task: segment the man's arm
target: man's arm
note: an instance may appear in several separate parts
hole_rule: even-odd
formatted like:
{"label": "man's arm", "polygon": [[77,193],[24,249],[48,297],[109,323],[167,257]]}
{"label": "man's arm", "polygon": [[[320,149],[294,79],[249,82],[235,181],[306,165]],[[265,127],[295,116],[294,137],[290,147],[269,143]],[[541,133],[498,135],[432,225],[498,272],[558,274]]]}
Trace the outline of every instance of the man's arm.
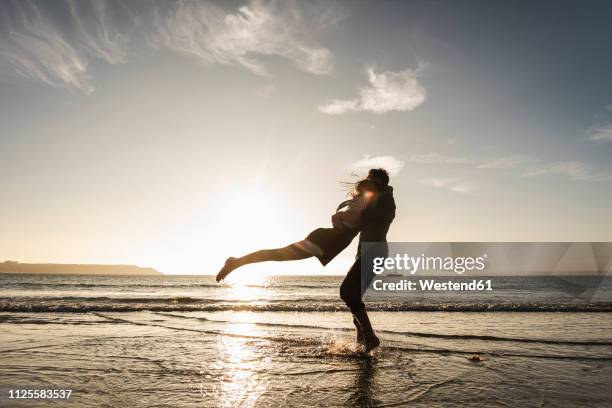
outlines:
{"label": "man's arm", "polygon": [[393,218],[395,211],[395,207],[393,198],[391,194],[382,194],[378,199],[365,208],[360,217],[360,224],[364,226],[375,224],[379,224],[385,221],[389,217]]}

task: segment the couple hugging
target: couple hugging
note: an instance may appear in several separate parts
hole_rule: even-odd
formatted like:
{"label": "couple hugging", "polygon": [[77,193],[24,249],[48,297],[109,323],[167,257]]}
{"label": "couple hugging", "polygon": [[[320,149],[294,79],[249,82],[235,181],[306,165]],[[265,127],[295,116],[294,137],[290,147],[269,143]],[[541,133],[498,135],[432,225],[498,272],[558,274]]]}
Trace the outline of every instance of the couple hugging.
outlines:
{"label": "couple hugging", "polygon": [[[289,261],[317,257],[324,267],[351,243],[357,234],[360,234],[359,243],[369,242],[386,242],[386,235],[395,215],[395,205],[392,188],[389,184],[389,175],[385,169],[370,169],[367,178],[357,181],[353,186],[350,199],[341,203],[332,217],[333,228],[318,228],[311,232],[305,239],[281,248],[259,250],[238,258],[229,257],[215,278],[219,282],[235,269],[248,264],[267,261]],[[367,274],[362,281],[361,270],[362,257],[359,250],[355,261],[340,286],[340,296],[350,309],[357,332],[357,341],[363,348],[366,353],[379,346],[380,342],[373,330],[362,299],[363,294],[369,285],[373,275]],[[386,252],[379,256],[387,256]]]}

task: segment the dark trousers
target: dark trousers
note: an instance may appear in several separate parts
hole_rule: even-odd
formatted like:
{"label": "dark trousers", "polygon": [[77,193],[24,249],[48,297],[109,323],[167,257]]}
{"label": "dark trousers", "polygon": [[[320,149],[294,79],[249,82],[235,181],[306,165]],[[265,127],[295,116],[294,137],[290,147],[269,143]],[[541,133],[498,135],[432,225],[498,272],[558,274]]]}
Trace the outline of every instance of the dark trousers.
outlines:
{"label": "dark trousers", "polygon": [[362,288],[361,265],[361,258],[357,258],[347,274],[340,287],[340,296],[352,312],[355,313],[365,308],[362,298],[363,294],[367,288],[369,281],[366,286],[364,281],[363,290]]}
{"label": "dark trousers", "polygon": [[374,257],[387,257],[388,253],[387,243],[385,241],[370,248],[363,254],[360,253],[351,267],[340,287],[340,296],[349,308],[353,314],[366,308],[362,301],[362,297],[374,278],[374,274],[371,267],[366,267],[362,274],[362,262],[371,263]]}

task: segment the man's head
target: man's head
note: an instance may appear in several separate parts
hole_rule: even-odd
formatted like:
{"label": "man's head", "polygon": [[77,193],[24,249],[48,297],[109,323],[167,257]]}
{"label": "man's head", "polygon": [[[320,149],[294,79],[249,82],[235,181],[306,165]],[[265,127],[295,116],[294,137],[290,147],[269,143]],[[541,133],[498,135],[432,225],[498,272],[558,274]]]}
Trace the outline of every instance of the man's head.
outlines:
{"label": "man's head", "polygon": [[387,188],[389,181],[389,175],[386,170],[382,168],[376,169],[370,169],[368,173],[367,179],[373,181],[378,187],[383,188]]}

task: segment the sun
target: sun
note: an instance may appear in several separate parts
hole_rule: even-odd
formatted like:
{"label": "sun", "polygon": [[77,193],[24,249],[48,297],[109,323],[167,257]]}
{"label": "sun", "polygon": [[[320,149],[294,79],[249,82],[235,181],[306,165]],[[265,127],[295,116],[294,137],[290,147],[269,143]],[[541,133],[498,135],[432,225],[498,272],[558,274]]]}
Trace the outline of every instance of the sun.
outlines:
{"label": "sun", "polygon": [[[246,186],[233,186],[214,196],[215,206],[212,210],[213,222],[208,229],[210,243],[205,249],[208,257],[217,259],[220,266],[228,256],[238,257],[260,249],[273,248],[283,246],[295,241],[300,236],[295,231],[295,214],[293,217],[287,207],[287,200],[282,192],[266,189],[260,185],[248,185]],[[238,285],[253,285],[263,283],[271,267],[270,263],[248,265],[233,272],[228,278],[228,282]]]}
{"label": "sun", "polygon": [[[204,205],[193,205],[189,213],[181,213],[176,222],[163,233],[172,236],[172,251],[165,247],[159,247],[157,251],[148,253],[142,256],[152,259],[149,263],[159,266],[163,272],[170,271],[189,274],[207,274],[216,275],[228,257],[238,257],[257,250],[285,246],[302,238],[306,230],[302,214],[296,211],[295,197],[289,191],[271,188],[263,183],[229,183],[202,191],[201,201]],[[272,263],[268,262],[246,266],[235,271],[230,276],[241,276],[245,282],[264,278],[272,272],[281,274],[285,271]]]}
{"label": "sun", "polygon": [[257,186],[251,186],[233,191],[219,198],[222,204],[216,214],[223,225],[224,234],[232,238],[232,244],[257,247],[256,243],[274,240],[286,231],[283,221],[286,217],[286,212],[280,205],[283,201],[276,195]]}

